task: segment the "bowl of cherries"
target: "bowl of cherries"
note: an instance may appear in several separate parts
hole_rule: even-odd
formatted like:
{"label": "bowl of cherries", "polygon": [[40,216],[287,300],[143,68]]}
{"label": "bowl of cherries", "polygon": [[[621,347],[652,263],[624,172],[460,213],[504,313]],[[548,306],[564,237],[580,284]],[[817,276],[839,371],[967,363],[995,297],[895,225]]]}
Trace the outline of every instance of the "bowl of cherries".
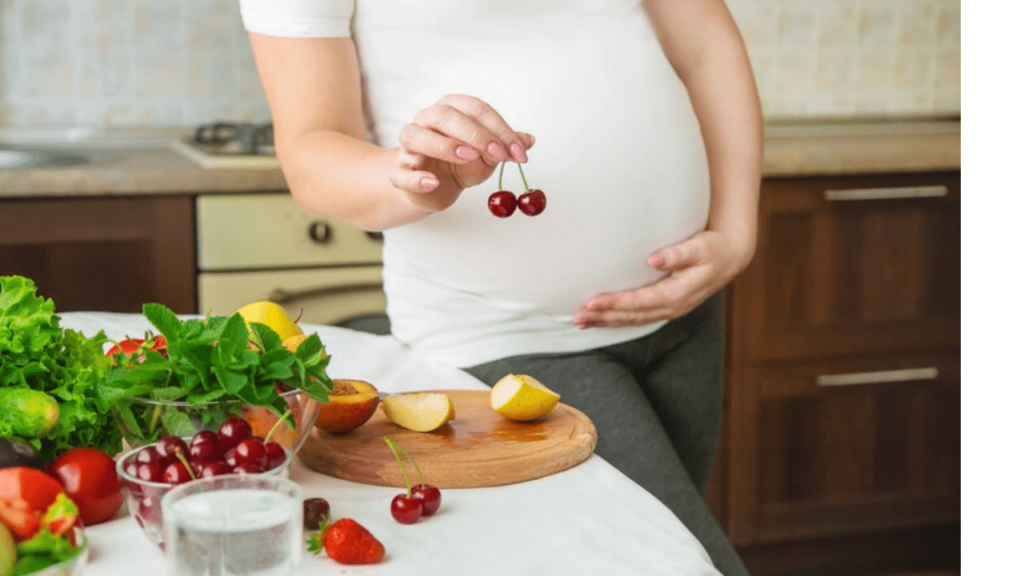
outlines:
{"label": "bowl of cherries", "polygon": [[292,453],[277,442],[253,435],[252,427],[245,419],[230,416],[216,431],[203,430],[190,437],[168,435],[153,443],[137,447],[121,455],[117,461],[117,471],[129,512],[150,540],[162,549],[164,545],[161,499],[173,487],[196,479],[231,474],[256,474],[276,476],[286,474]]}

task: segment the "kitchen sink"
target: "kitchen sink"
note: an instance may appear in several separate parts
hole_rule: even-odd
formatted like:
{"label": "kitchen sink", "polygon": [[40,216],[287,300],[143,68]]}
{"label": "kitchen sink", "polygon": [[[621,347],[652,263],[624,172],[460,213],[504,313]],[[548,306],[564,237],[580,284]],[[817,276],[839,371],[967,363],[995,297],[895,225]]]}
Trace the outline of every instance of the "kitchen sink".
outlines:
{"label": "kitchen sink", "polygon": [[92,162],[92,158],[87,155],[78,153],[36,148],[20,148],[0,147],[0,170],[13,170],[40,169],[71,166],[88,164]]}

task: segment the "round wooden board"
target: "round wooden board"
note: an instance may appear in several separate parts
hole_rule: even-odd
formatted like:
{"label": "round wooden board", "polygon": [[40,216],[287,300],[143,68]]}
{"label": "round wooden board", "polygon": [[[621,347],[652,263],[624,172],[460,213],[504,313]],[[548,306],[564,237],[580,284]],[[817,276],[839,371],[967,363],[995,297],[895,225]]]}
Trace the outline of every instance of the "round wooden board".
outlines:
{"label": "round wooden board", "polygon": [[[383,439],[386,435],[394,439],[412,455],[430,483],[441,488],[456,488],[497,486],[543,477],[572,467],[587,459],[593,452],[598,438],[592,420],[578,410],[560,402],[544,419],[526,423],[511,421],[492,411],[489,402],[489,390],[440,390],[450,396],[455,407],[455,419],[435,431],[424,433],[411,431],[388,422],[380,407],[366,424],[348,433],[335,434],[314,429],[297,455],[312,470],[347,480],[376,485],[404,487],[405,483],[400,468]],[[407,464],[413,483],[417,482],[413,468]]]}

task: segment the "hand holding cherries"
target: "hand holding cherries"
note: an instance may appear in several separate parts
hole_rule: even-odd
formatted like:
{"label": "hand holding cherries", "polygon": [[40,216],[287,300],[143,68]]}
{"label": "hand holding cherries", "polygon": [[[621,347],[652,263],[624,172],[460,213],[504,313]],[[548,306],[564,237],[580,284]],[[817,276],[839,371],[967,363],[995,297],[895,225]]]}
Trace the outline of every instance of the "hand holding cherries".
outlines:
{"label": "hand holding cherries", "polygon": [[525,192],[517,198],[512,192],[502,189],[502,180],[505,163],[503,160],[499,173],[499,190],[491,194],[488,199],[488,207],[492,214],[500,218],[506,218],[512,215],[518,207],[526,216],[534,216],[540,214],[546,208],[546,195],[542,190],[530,188],[526,180],[521,164],[517,163],[524,185]]}
{"label": "hand holding cherries", "polygon": [[[441,502],[441,494],[438,488],[426,483],[422,473],[412,457],[396,442],[390,438],[384,437],[385,441],[397,460],[402,471],[407,487],[406,493],[400,493],[393,498],[390,508],[393,518],[397,521],[404,524],[412,524],[424,516],[431,516],[439,509]],[[422,482],[413,486],[410,481],[399,451],[407,457],[415,468]]]}

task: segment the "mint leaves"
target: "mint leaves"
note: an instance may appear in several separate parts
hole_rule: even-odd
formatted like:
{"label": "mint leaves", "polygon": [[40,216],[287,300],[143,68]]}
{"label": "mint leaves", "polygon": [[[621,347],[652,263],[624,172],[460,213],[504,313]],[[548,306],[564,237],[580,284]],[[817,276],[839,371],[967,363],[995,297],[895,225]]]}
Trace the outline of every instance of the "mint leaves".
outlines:
{"label": "mint leaves", "polygon": [[121,436],[110,414],[110,403],[100,393],[100,387],[110,367],[110,360],[103,355],[102,345],[108,338],[101,332],[90,339],[74,330],[62,330],[52,300],[36,296],[36,286],[31,280],[20,276],[1,276],[0,281],[0,387],[27,388],[44,392],[54,397],[60,405],[60,416],[54,428],[40,438],[25,440],[38,450],[45,461],[52,461],[62,452],[74,447],[91,446],[112,455],[121,449]]}
{"label": "mint leaves", "polygon": [[[329,359],[317,334],[309,335],[294,353],[283,347],[281,338],[265,324],[253,323],[249,328],[240,314],[181,320],[170,310],[160,304],[145,304],[143,314],[166,339],[166,356],[144,346],[144,361],[134,360],[123,354],[116,354],[114,365],[102,387],[104,397],[111,400],[116,415],[130,432],[129,441],[156,441],[164,432],[184,436],[240,410],[243,404],[265,406],[280,416],[288,409],[287,401],[278,393],[278,385],[300,389],[318,402],[326,402],[333,384],[325,372]],[[173,411],[159,405],[136,402],[133,398],[186,404]]]}

